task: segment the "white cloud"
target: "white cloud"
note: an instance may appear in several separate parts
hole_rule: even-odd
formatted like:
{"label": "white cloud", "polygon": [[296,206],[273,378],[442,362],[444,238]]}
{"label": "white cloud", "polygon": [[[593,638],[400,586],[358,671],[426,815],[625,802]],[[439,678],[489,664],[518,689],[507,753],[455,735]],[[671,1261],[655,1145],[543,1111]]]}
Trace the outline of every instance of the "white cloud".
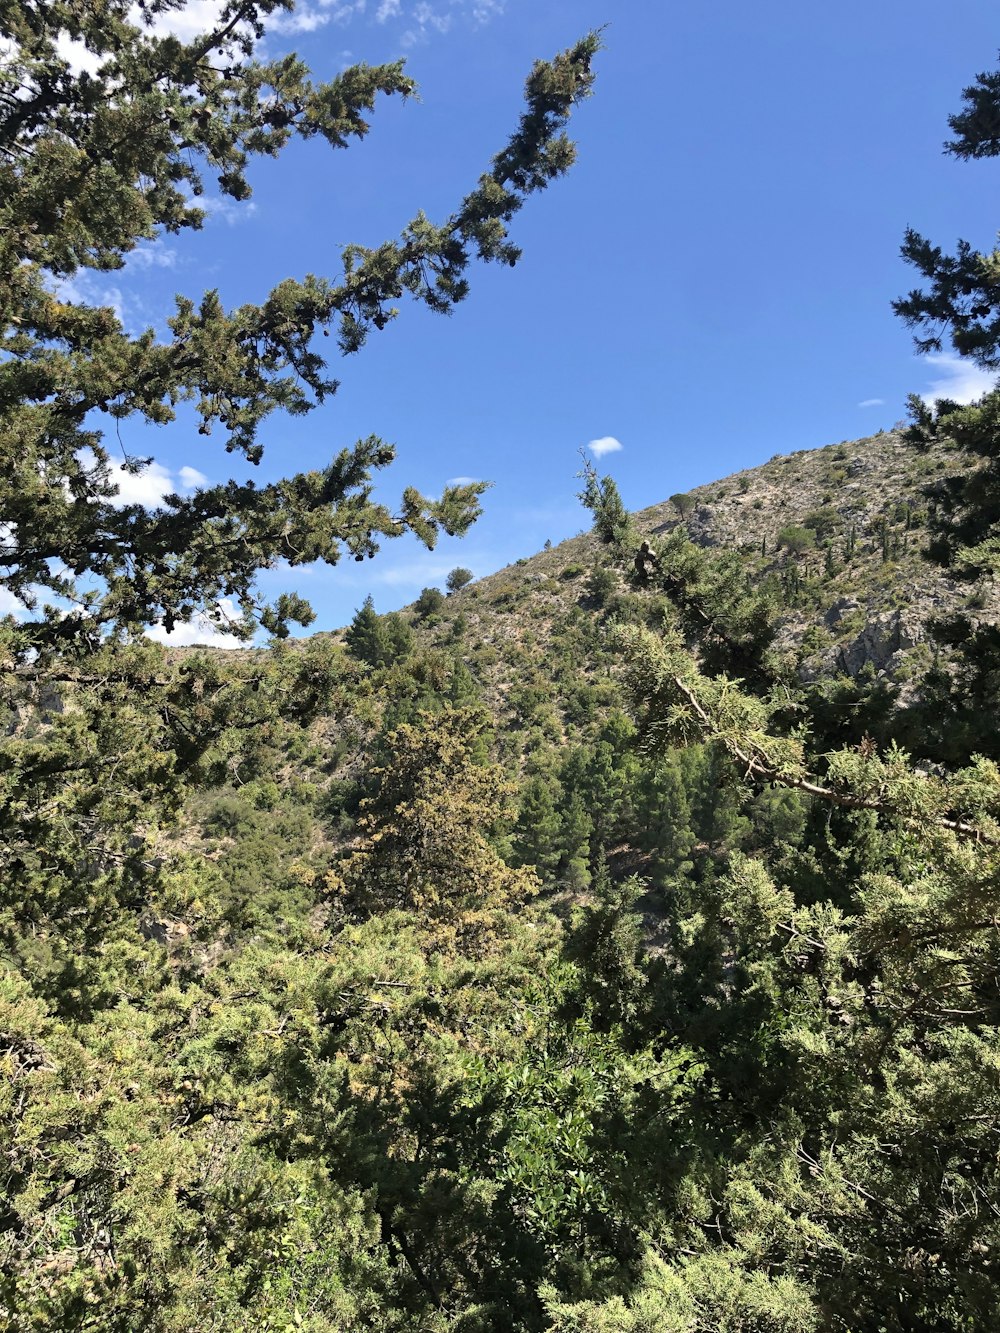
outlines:
{"label": "white cloud", "polygon": [[6,588],[0,586],[0,616],[12,616],[19,618],[26,613],[27,609],[23,603]]}
{"label": "white cloud", "polygon": [[[193,489],[206,483],[207,479],[200,471],[185,464],[175,473],[155,460],[153,460],[138,473],[126,470],[124,464],[112,461],[108,465],[108,480],[117,490],[117,495],[111,498],[110,503],[116,507],[138,504],[150,509],[159,506],[167,495]],[[90,449],[80,450],[79,458],[87,469],[93,468],[95,461]]]}
{"label": "white cloud", "polygon": [[105,56],[98,56],[88,50],[84,43],[70,38],[67,33],[63,32],[56,37],[55,47],[57,55],[69,65],[72,71],[79,73],[85,72],[94,75],[100,67],[109,57]]}
{"label": "white cloud", "polygon": [[58,278],[54,285],[54,294],[57,299],[64,302],[99,307],[110,307],[118,320],[124,323],[125,317],[125,301],[121,290],[118,286],[107,285],[91,271],[81,270],[72,276]]}
{"label": "white cloud", "polygon": [[997,385],[997,374],[982,370],[970,361],[948,354],[935,354],[921,358],[921,363],[934,367],[938,375],[921,395],[926,403],[931,404],[939,399],[947,399],[963,404],[974,402]]}
{"label": "white cloud", "polygon": [[326,8],[331,8],[333,21],[344,26],[355,17],[363,15],[366,8],[366,0],[320,0],[320,4]]}
{"label": "white cloud", "polygon": [[203,612],[196,614],[190,621],[176,625],[169,633],[160,623],[144,631],[149,638],[170,647],[184,647],[198,645],[224,649],[247,648],[247,642],[225,629],[225,624],[240,621],[239,611],[229,599],[224,599],[220,604],[220,620],[215,620]]}
{"label": "white cloud", "polygon": [[606,436],[589,441],[588,447],[595,457],[602,457],[607,454],[618,452],[622,450],[623,446],[619,440],[614,437]]}
{"label": "white cloud", "polygon": [[464,486],[473,484],[480,479],[468,476],[458,476],[450,478],[446,481],[446,485],[450,487],[455,486]]}
{"label": "white cloud", "polygon": [[165,496],[176,490],[170,471],[154,460],[140,473],[131,473],[118,463],[109,465],[109,481],[119,490],[112,502],[117,508],[136,503],[148,508],[154,508],[160,504]]}
{"label": "white cloud", "polygon": [[376,22],[383,25],[388,19],[397,17],[400,13],[401,9],[401,5],[400,0],[381,0],[375,15]]}
{"label": "white cloud", "polygon": [[177,262],[177,252],[173,249],[156,241],[148,244],[141,244],[133,251],[127,255],[127,266],[140,270],[147,270],[153,268],[175,269]]}
{"label": "white cloud", "polygon": [[326,25],[335,15],[329,12],[324,13],[311,8],[307,5],[301,5],[290,13],[276,15],[269,20],[268,29],[281,34],[290,34],[311,33]]}
{"label": "white cloud", "polygon": [[860,401],[857,406],[860,408],[866,408],[884,405],[884,400],[880,398],[876,397]]}
{"label": "white cloud", "polygon": [[415,22],[423,29],[430,27],[441,33],[446,33],[451,23],[451,15],[436,12],[426,0],[420,0],[413,8],[412,16]]}

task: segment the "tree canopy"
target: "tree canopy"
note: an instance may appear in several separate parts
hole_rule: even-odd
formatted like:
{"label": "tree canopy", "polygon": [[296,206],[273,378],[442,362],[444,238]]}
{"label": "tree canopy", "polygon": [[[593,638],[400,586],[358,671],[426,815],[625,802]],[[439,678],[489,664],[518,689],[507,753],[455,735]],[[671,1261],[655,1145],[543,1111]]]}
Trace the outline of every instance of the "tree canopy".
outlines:
{"label": "tree canopy", "polygon": [[[521,124],[452,214],[436,224],[419,211],[396,238],[375,247],[346,246],[338,275],[288,277],[254,303],[226,311],[215,292],[177,298],[166,340],[151,330],[131,336],[112,310],[67,299],[62,284],[81,269],[116,270],[141,241],[201,225],[206,178],[234,202],[249,198],[248,168],[255,157],[276,155],[294,138],[321,138],[334,150],[365,136],[378,97],[411,97],[416,87],[400,63],[351,67],[326,83],[315,83],[298,57],[260,58],[259,45],[269,15],[291,6],[282,0],[228,0],[211,29],[187,41],[153,27],[162,5],[104,0],[85,8],[29,2],[13,9],[0,76],[0,486],[0,564],[6,588],[32,612],[8,638],[17,661],[46,648],[89,647],[104,632],[134,632],[157,620],[169,630],[202,606],[217,609],[226,597],[240,609],[232,630],[248,637],[258,622],[278,635],[312,614],[300,597],[286,596],[265,608],[255,590],[256,574],[279,558],[291,565],[374,555],[380,540],[410,531],[432,546],[439,532],[463,533],[479,512],[480,483],[450,487],[436,500],[407,487],[395,512],[372,499],[372,473],[393,461],[394,446],[371,435],[336,453],[325,468],[261,486],[227,481],[151,509],[115,503],[104,436],[109,424],[134,417],[157,425],[172,421],[181,403],[191,404],[200,436],[218,435],[224,448],[259,463],[273,413],[309,413],[337,390],[317,339],[334,330],[341,354],[352,354],[396,317],[403,296],[445,313],[466,297],[472,261],[517,263],[508,225],[525,200],[569,168],[575,151],[564,130],[570,111],[591,89],[595,34],[530,72]],[[71,67],[59,44],[60,35],[83,45],[95,70]],[[44,597],[52,596],[71,613],[45,613]],[[130,458],[125,468],[140,472],[149,460]]]}
{"label": "tree canopy", "polygon": [[[960,239],[954,254],[949,254],[911,227],[906,233],[902,249],[903,258],[929,283],[892,303],[895,311],[908,325],[918,330],[914,340],[920,352],[939,351],[947,338],[955,351],[990,369],[1000,368],[1000,251],[980,252],[970,242]],[[1000,156],[1000,70],[981,73],[962,93],[963,108],[948,119],[954,137],[945,143],[944,151],[964,161]]]}

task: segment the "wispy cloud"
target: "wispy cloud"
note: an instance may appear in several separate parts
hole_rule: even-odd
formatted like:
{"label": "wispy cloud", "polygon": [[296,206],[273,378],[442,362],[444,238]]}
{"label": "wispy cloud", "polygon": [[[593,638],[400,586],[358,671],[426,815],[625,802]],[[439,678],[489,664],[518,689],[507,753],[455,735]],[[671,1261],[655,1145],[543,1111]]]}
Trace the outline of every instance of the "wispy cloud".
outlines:
{"label": "wispy cloud", "polygon": [[589,441],[588,448],[595,457],[602,457],[608,454],[618,452],[623,449],[623,445],[617,438],[610,436],[606,436]]}
{"label": "wispy cloud", "polygon": [[211,219],[217,219],[231,226],[244,222],[256,213],[257,205],[253,200],[245,201],[238,201],[226,196],[206,195],[192,198],[191,205],[205,211]]}
{"label": "wispy cloud", "polygon": [[74,276],[58,280],[56,294],[60,299],[69,303],[82,304],[98,307],[110,307],[120,321],[125,323],[125,301],[120,286],[105,283],[93,276],[90,272],[82,270]]}
{"label": "wispy cloud", "polygon": [[178,474],[182,488],[191,490],[207,484],[208,478],[196,468],[185,465],[179,469]]}
{"label": "wispy cloud", "polygon": [[474,21],[479,24],[484,24],[503,14],[505,7],[505,0],[473,0],[470,11]]}
{"label": "wispy cloud", "polygon": [[997,374],[982,370],[970,361],[950,354],[933,354],[920,359],[921,364],[933,367],[937,376],[922,394],[924,401],[930,404],[939,399],[946,399],[963,404],[974,402],[995,387],[998,379]]}
{"label": "wispy cloud", "polygon": [[884,400],[881,398],[875,397],[860,401],[857,406],[860,408],[866,408],[884,405]]}
{"label": "wispy cloud", "polygon": [[[279,36],[310,35],[332,23],[345,27],[363,19],[382,25],[391,23],[402,28],[398,41],[405,46],[422,42],[431,35],[447,33],[459,15],[472,26],[486,25],[504,12],[505,0],[388,0],[373,0],[374,9],[369,8],[366,0],[302,0],[290,11],[279,10],[265,19],[266,32]],[[157,36],[173,35],[186,43],[218,27],[225,0],[187,0],[182,8],[166,10],[155,15],[151,24],[145,25],[137,6],[131,9],[128,18],[138,26],[146,26]],[[63,33],[57,37],[57,51],[75,73],[95,73],[106,58],[96,56],[82,43]]]}
{"label": "wispy cloud", "polygon": [[141,271],[157,268],[173,270],[177,267],[177,251],[159,241],[139,244],[127,257],[126,267]]}
{"label": "wispy cloud", "polygon": [[281,34],[296,34],[311,33],[325,26],[334,18],[334,14],[328,9],[324,11],[313,8],[307,4],[302,4],[290,13],[280,13],[271,17],[268,22],[268,30]]}
{"label": "wispy cloud", "polygon": [[480,479],[468,476],[459,476],[447,479],[446,486],[463,486],[475,483]]}
{"label": "wispy cloud", "polygon": [[344,25],[350,22],[356,17],[362,16],[366,10],[366,0],[319,0],[322,6],[331,10],[331,16],[334,22]]}
{"label": "wispy cloud", "polygon": [[421,28],[431,28],[441,33],[446,32],[451,24],[451,14],[435,10],[427,0],[420,0],[412,9],[412,19]]}

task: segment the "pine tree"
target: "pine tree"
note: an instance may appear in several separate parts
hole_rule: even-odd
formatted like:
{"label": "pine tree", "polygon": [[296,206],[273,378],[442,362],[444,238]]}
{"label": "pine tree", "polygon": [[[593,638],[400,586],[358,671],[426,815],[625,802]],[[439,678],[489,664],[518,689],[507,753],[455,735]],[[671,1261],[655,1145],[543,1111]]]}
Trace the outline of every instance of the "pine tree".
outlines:
{"label": "pine tree", "polygon": [[357,660],[373,666],[383,665],[389,660],[388,637],[384,623],[375,610],[373,597],[369,595],[356,613],[345,633],[345,642],[349,651]]}
{"label": "pine tree", "polygon": [[[119,269],[139,242],[202,224],[198,199],[210,174],[222,195],[238,203],[251,195],[245,172],[252,157],[277,155],[294,137],[321,138],[333,150],[365,135],[378,96],[410,97],[416,89],[400,62],[348,68],[326,84],[315,84],[294,55],[261,60],[258,43],[279,0],[224,4],[214,27],[190,39],[161,39],[144,26],[162,7],[103,0],[79,10],[28,0],[11,14],[0,91],[0,497],[3,586],[31,611],[12,638],[21,662],[43,647],[86,647],[105,628],[133,631],[159,619],[167,628],[228,597],[239,606],[236,629],[249,635],[258,619],[273,633],[310,620],[309,606],[292,594],[261,612],[255,575],[278,559],[293,565],[373,555],[380,539],[411,532],[431,546],[440,531],[462,533],[478,513],[481,483],[450,487],[434,502],[407,488],[396,513],[371,499],[371,474],[393,460],[394,448],[372,435],[317,470],[263,486],[226,480],[153,509],[115,505],[101,425],[132,418],[158,425],[173,419],[177,402],[191,399],[202,436],[218,433],[226,449],[259,463],[269,420],[279,410],[302,414],[327,400],[336,389],[313,339],[335,329],[341,353],[353,353],[395,317],[402,294],[444,313],[465,297],[472,258],[512,265],[519,257],[507,227],[526,197],[570,167],[574,149],[562,131],[572,108],[590,89],[595,35],[533,71],[526,86],[527,108],[518,129],[453,215],[438,226],[419,213],[398,240],[374,248],[347,246],[340,279],[288,278],[256,303],[228,312],[213,291],[197,302],[179,297],[167,340],[128,334],[112,310],[60,299],[59,282],[85,269]],[[65,35],[85,43],[97,72],[74,72],[59,52]],[[37,609],[47,594],[74,599],[76,613],[68,618]],[[127,464],[141,474],[144,459]]]}
{"label": "pine tree", "polygon": [[472,571],[464,567],[456,567],[449,572],[446,579],[446,586],[450,594],[459,591],[470,583],[474,577]]}
{"label": "pine tree", "polygon": [[544,880],[554,877],[562,856],[561,824],[553,791],[555,781],[543,774],[535,774],[528,779],[522,790],[518,815],[514,836],[514,847],[519,865],[535,867]]}
{"label": "pine tree", "polygon": [[[978,253],[968,241],[959,241],[956,253],[950,256],[911,228],[906,231],[901,254],[930,285],[925,289],[915,289],[892,304],[895,311],[908,325],[922,331],[914,337],[919,352],[940,351],[946,332],[955,351],[990,369],[1000,366],[1000,326],[996,271],[997,255]],[[963,90],[964,109],[948,118],[954,137],[945,144],[945,151],[962,161],[1000,156],[1000,70],[979,74],[974,84]]]}
{"label": "pine tree", "polygon": [[355,845],[329,878],[330,893],[354,912],[381,913],[403,907],[429,923],[466,931],[481,928],[484,913],[512,907],[534,892],[535,878],[528,869],[508,869],[488,838],[513,817],[513,787],[497,764],[476,762],[476,742],[488,728],[487,718],[476,709],[446,709],[437,714],[421,714],[416,723],[402,726],[387,738],[387,761],[373,773],[375,793],[362,802]]}

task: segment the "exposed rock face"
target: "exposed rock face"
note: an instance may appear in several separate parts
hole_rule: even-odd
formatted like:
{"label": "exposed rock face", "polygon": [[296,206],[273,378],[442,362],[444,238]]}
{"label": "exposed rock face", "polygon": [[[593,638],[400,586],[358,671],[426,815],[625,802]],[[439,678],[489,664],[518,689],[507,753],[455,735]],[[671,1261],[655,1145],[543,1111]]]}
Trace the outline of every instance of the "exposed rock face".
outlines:
{"label": "exposed rock face", "polygon": [[861,605],[859,601],[850,597],[842,597],[834,604],[827,613],[824,619],[828,628],[835,629],[846,616],[859,610]]}
{"label": "exposed rock face", "polygon": [[704,547],[717,546],[720,542],[720,536],[718,530],[718,525],[711,509],[706,506],[701,506],[690,515],[687,521],[688,534],[695,543]]}
{"label": "exposed rock face", "polygon": [[845,674],[856,676],[868,663],[873,666],[877,674],[894,671],[898,665],[902,654],[926,639],[926,628],[913,612],[896,611],[872,616],[852,642],[839,650],[840,665]]}

